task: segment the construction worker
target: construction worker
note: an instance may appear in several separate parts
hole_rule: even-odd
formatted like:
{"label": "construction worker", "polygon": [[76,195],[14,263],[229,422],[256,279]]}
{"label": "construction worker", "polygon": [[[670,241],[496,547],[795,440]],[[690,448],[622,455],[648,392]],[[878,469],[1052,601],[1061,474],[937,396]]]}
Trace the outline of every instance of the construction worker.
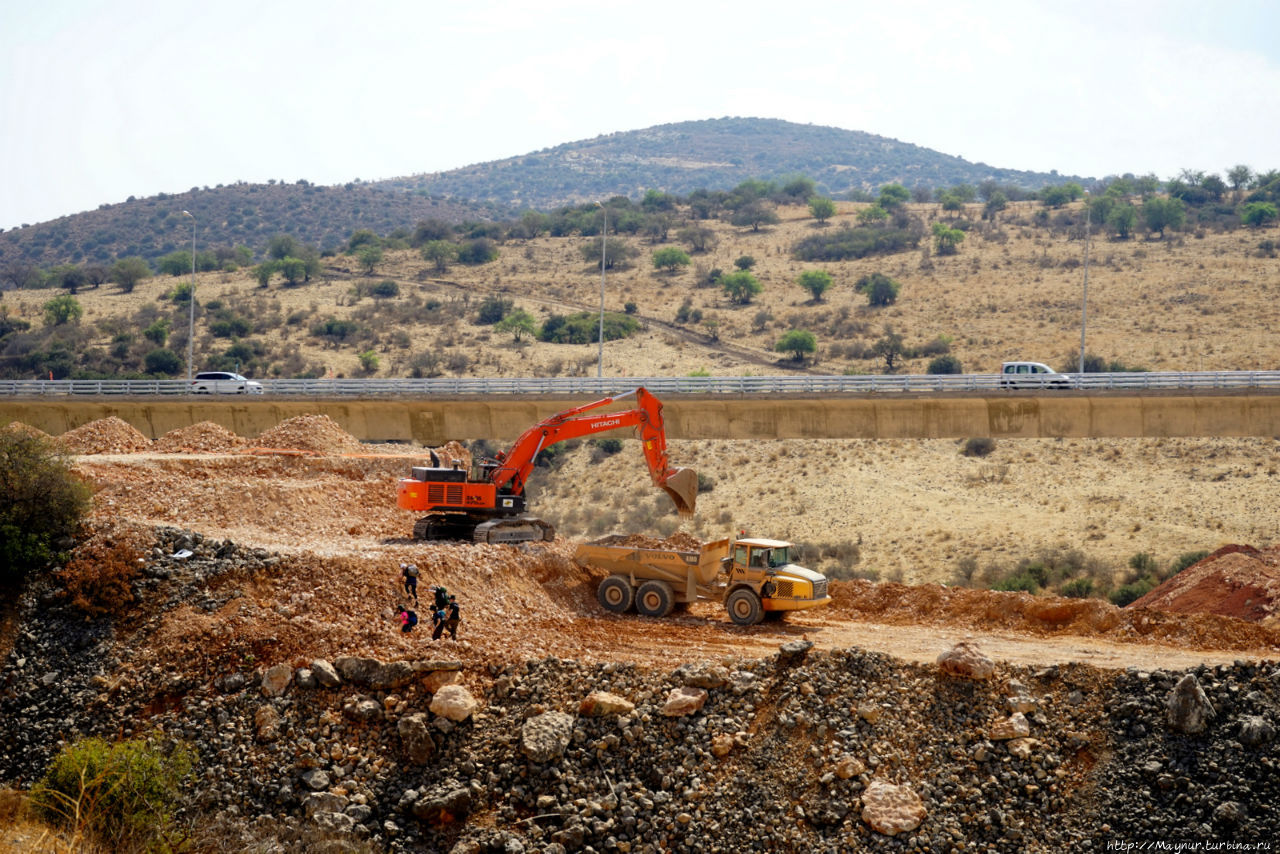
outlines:
{"label": "construction worker", "polygon": [[417,586],[419,571],[415,564],[400,563],[404,589],[407,595],[411,595],[416,605],[418,601]]}
{"label": "construction worker", "polygon": [[448,596],[449,604],[446,619],[446,626],[453,640],[457,639],[456,635],[458,626],[460,622],[460,609],[458,604],[454,595]]}
{"label": "construction worker", "polygon": [[430,588],[434,595],[434,605],[436,609],[445,609],[448,607],[449,595],[445,587],[436,585]]}
{"label": "construction worker", "polygon": [[432,640],[437,640],[441,638],[442,634],[446,627],[446,613],[444,608],[440,607],[436,607],[433,612],[432,616],[433,626]]}

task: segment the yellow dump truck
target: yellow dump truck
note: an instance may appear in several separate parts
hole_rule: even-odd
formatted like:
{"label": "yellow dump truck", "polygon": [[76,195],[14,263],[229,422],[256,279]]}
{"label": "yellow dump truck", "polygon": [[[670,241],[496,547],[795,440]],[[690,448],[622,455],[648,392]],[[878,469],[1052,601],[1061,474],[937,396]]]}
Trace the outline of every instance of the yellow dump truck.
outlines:
{"label": "yellow dump truck", "polygon": [[723,539],[704,544],[699,551],[642,548],[626,545],[626,536],[615,535],[578,546],[574,558],[579,565],[601,569],[611,573],[599,585],[596,598],[605,609],[622,614],[633,608],[643,616],[665,617],[677,606],[703,598],[722,598],[732,621],[739,625],[753,625],[766,618],[780,618],[785,612],[823,606],[830,602],[827,579],[821,574],[790,562],[791,542],[761,538]]}

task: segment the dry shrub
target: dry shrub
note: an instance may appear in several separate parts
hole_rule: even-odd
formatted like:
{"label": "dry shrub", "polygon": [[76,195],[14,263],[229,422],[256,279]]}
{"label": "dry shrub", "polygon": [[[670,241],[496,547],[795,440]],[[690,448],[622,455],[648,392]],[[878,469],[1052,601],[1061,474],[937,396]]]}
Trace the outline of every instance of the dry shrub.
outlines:
{"label": "dry shrub", "polygon": [[139,573],[146,544],[140,531],[104,529],[94,533],[76,548],[70,561],[56,575],[72,605],[90,615],[121,614],[134,602],[131,584]]}

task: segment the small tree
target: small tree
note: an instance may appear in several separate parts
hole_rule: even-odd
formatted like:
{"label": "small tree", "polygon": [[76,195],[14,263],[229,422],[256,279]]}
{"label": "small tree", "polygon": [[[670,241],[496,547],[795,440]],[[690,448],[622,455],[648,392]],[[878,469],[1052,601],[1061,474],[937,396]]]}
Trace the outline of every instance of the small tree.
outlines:
{"label": "small tree", "polygon": [[46,438],[14,429],[0,429],[0,573],[16,579],[49,565],[63,548],[61,541],[72,534],[90,507],[91,489],[71,471],[71,462]]}
{"label": "small tree", "polygon": [[733,215],[730,221],[732,225],[742,227],[750,227],[753,232],[759,230],[762,225],[769,225],[776,224],[781,221],[772,206],[762,201],[757,200],[742,205]]}
{"label": "small tree", "polygon": [[932,227],[932,232],[935,239],[935,250],[938,255],[956,254],[959,243],[963,241],[965,235],[962,230],[950,227],[940,222],[935,222]]}
{"label": "small tree", "polygon": [[446,240],[430,240],[423,245],[421,252],[423,258],[434,265],[436,273],[445,273],[450,263],[456,261],[458,254],[458,246]]}
{"label": "small tree", "polygon": [[167,318],[159,318],[146,328],[143,332],[144,337],[150,341],[161,347],[165,346],[171,327],[171,321]]}
{"label": "small tree", "polygon": [[987,199],[984,205],[983,213],[983,217],[993,222],[996,220],[998,214],[1007,208],[1008,200],[1007,196],[1001,190],[994,190]]}
{"label": "small tree", "polygon": [[376,352],[372,350],[369,350],[358,353],[358,357],[362,372],[367,375],[371,375],[377,372],[380,364],[379,358]]}
{"label": "small tree", "polygon": [[937,357],[931,360],[927,368],[927,373],[931,375],[943,375],[962,374],[963,370],[960,362],[958,358],[950,354],[945,354]]}
{"label": "small tree", "polygon": [[828,272],[821,270],[809,270],[801,273],[798,279],[798,284],[812,295],[814,302],[821,301],[823,295],[833,284],[832,276]]}
{"label": "small tree", "polygon": [[[290,286],[295,286],[303,282],[306,276],[306,265],[304,261],[298,258],[290,256],[276,262],[276,266]],[[363,259],[363,255],[367,252],[381,254],[381,249],[376,247],[365,247],[359,251]],[[372,266],[368,265],[365,272],[372,272]]]}
{"label": "small tree", "polygon": [[[382,263],[383,257],[383,251],[381,247],[375,244],[366,244],[359,247],[356,251],[356,257],[365,275],[369,275],[373,273],[378,264]],[[291,259],[285,258],[286,262]]]}
{"label": "small tree", "polygon": [[735,302],[743,305],[750,304],[752,298],[762,292],[763,288],[759,281],[751,274],[743,270],[721,276],[720,283],[725,293]]}
{"label": "small tree", "polygon": [[1244,224],[1254,227],[1261,227],[1277,219],[1278,213],[1276,205],[1270,202],[1256,201],[1245,204],[1241,211],[1241,220]]}
{"label": "small tree", "polygon": [[76,298],[68,294],[64,294],[53,298],[44,303],[43,308],[45,325],[49,327],[78,323],[83,314],[83,309]]}
{"label": "small tree", "polygon": [[523,336],[527,335],[533,338],[537,337],[538,331],[538,325],[535,318],[528,312],[521,308],[515,308],[506,314],[494,327],[497,331],[511,334],[516,342],[521,341]]}
{"label": "small tree", "polygon": [[811,215],[822,224],[835,215],[836,209],[834,201],[830,198],[814,196],[808,200],[808,204]]}
{"label": "small tree", "polygon": [[144,358],[144,363],[147,373],[169,376],[178,374],[183,368],[184,364],[181,358],[171,350],[166,348],[158,348],[148,353]]}
{"label": "small tree", "polygon": [[1122,239],[1128,238],[1137,222],[1138,215],[1135,207],[1127,202],[1121,202],[1113,205],[1106,218],[1106,224],[1116,236]]}
{"label": "small tree", "polygon": [[901,184],[894,183],[881,186],[877,200],[880,207],[887,211],[903,206],[910,198],[910,191]]}
{"label": "small tree", "polygon": [[740,271],[748,271],[754,267],[756,263],[756,259],[752,256],[748,255],[743,255],[734,260],[734,264],[736,269]]}
{"label": "small tree", "polygon": [[654,252],[652,258],[653,264],[656,269],[673,274],[681,267],[687,267],[691,260],[688,254],[683,250],[676,247],[665,247]]}
{"label": "small tree", "polygon": [[885,373],[892,373],[896,370],[899,360],[906,355],[906,349],[901,335],[894,332],[891,327],[886,326],[883,337],[874,342],[871,349],[873,353],[884,361]]}
{"label": "small tree", "polygon": [[279,261],[269,260],[261,263],[254,268],[253,274],[260,288],[267,288],[273,275],[279,270]]}
{"label": "small tree", "polygon": [[1142,208],[1142,215],[1148,230],[1156,232],[1163,238],[1165,229],[1170,228],[1176,229],[1182,226],[1185,220],[1185,206],[1182,199],[1155,197],[1144,200]]}
{"label": "small tree", "polygon": [[867,296],[869,305],[876,307],[881,307],[892,305],[896,300],[900,292],[900,284],[883,273],[878,272],[861,277],[855,285],[855,290]]}
{"label": "small tree", "polygon": [[151,275],[151,270],[146,260],[138,256],[130,256],[116,261],[112,266],[110,276],[112,281],[119,285],[124,293],[131,293],[139,282]]}
{"label": "small tree", "polygon": [[884,208],[877,204],[861,209],[856,216],[858,222],[862,225],[876,225],[884,223],[888,218],[888,213]]}
{"label": "small tree", "polygon": [[814,352],[816,348],[816,339],[812,332],[805,330],[792,329],[781,336],[774,346],[774,350],[778,352],[791,352],[795,361],[802,361],[805,355]]}

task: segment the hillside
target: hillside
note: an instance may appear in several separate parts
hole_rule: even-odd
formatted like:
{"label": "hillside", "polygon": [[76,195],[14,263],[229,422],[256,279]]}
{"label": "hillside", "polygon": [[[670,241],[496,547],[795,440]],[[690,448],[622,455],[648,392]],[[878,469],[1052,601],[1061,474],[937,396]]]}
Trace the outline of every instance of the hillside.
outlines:
{"label": "hillside", "polygon": [[433,197],[480,200],[514,208],[544,209],[621,195],[637,197],[650,187],[683,196],[697,189],[729,189],[750,178],[772,180],[801,175],[813,179],[823,194],[837,196],[854,191],[873,191],[888,183],[935,188],[989,180],[1031,189],[1077,179],[1050,173],[1001,169],[866,132],[788,122],[774,119],[729,117],[661,125],[568,143],[528,154],[440,173],[406,177],[385,182],[404,189],[425,191]]}
{"label": "hillside", "polygon": [[526,208],[541,210],[618,195],[638,198],[649,188],[682,195],[696,189],[728,190],[746,179],[806,175],[828,195],[875,188],[893,181],[930,188],[988,180],[1033,189],[1071,179],[1061,175],[1001,169],[867,133],[772,120],[728,118],[668,125],[613,134],[501,160],[438,173],[328,187],[308,183],[234,184],[126,201],[0,233],[0,280],[7,266],[21,261],[44,267],[65,263],[105,262],[136,254],[150,260],[191,244],[191,222],[180,214],[185,209],[196,215],[198,248],[246,246],[260,254],[270,237],[285,232],[322,250],[341,246],[353,231],[367,228],[385,236],[398,229],[412,230],[420,220],[437,219],[450,223],[507,218]]}

